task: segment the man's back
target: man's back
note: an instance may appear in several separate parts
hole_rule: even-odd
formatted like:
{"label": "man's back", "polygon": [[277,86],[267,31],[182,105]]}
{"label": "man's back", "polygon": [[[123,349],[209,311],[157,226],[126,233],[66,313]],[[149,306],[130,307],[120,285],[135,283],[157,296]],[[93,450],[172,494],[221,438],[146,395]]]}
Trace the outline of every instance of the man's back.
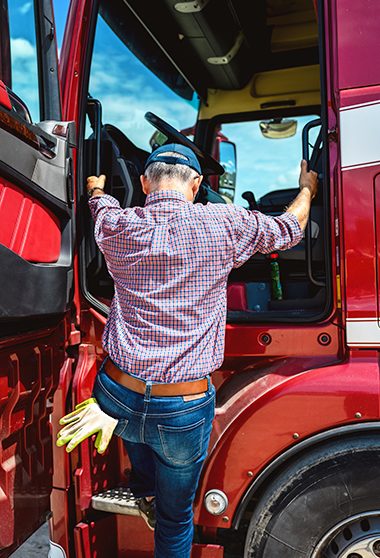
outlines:
{"label": "man's back", "polygon": [[299,242],[308,219],[311,201],[317,190],[317,174],[308,172],[306,160],[301,163],[300,193],[283,216],[273,218],[232,205],[192,204],[203,180],[201,165],[192,150],[180,144],[167,144],[156,149],[147,157],[141,183],[147,199],[144,207],[122,209],[116,199],[104,193],[105,176],[88,178],[89,203],[95,222],[95,236],[115,283],[115,293],[104,335],[104,347],[111,357],[105,359],[97,375],[91,399],[63,419],[70,422],[60,437],[59,446],[69,442],[68,449],[73,449],[80,441],[97,432],[98,445],[104,452],[113,432],[124,440],[132,466],[130,488],[137,497],[156,497],[139,505],[141,514],[155,531],[155,558],[190,558],[193,536],[193,503],[202,467],[207,454],[215,408],[215,390],[210,375],[222,363],[226,312],[226,284],[230,270],[244,263],[257,251],[264,253],[289,248]]}
{"label": "man's back", "polygon": [[236,206],[220,204],[193,204],[181,193],[170,189],[149,193],[145,206],[122,210],[116,200],[109,196],[91,199],[90,206],[96,221],[95,237],[105,256],[109,271],[115,282],[115,293],[103,339],[105,347],[113,361],[123,370],[146,380],[170,383],[197,379],[203,377],[220,366],[223,360],[226,308],[226,288],[228,275],[233,267],[238,267],[257,251],[265,253],[288,248],[299,242],[302,234],[297,219],[289,213],[275,219]]}

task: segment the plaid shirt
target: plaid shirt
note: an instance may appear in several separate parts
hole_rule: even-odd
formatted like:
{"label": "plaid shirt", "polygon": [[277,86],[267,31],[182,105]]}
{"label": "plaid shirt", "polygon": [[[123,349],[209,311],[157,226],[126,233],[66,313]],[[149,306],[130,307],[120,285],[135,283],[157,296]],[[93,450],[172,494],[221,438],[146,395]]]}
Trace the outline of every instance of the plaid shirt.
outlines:
{"label": "plaid shirt", "polygon": [[301,240],[302,234],[297,218],[288,212],[276,218],[229,204],[194,204],[187,201],[182,193],[175,191],[159,191],[148,194],[145,206],[122,209],[117,200],[108,195],[91,197],[89,204],[94,219],[96,241],[105,258],[110,274],[114,280],[115,292],[103,336],[104,349],[121,369],[146,381],[163,382],[177,382],[195,380],[205,376],[221,366],[224,354],[227,279],[232,268],[241,266],[256,252],[267,253],[290,248]]}

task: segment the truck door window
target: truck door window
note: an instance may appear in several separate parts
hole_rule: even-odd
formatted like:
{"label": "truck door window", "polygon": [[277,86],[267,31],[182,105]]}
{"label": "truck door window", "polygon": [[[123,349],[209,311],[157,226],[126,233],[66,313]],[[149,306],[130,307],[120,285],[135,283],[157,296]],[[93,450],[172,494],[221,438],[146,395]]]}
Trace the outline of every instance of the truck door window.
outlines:
{"label": "truck door window", "polygon": [[2,0],[3,16],[1,23],[1,33],[7,34],[7,22],[4,14],[8,11],[10,43],[10,71],[3,73],[2,78],[5,83],[23,102],[27,106],[33,121],[37,123],[40,119],[39,100],[39,86],[35,26],[34,5],[33,1],[6,0]]}
{"label": "truck door window", "polygon": [[[100,2],[100,9],[97,21],[89,78],[87,112],[85,131],[85,156],[83,172],[84,176],[101,173],[107,176],[106,191],[118,199],[123,207],[145,204],[145,197],[142,191],[139,177],[143,170],[143,165],[154,144],[161,141],[165,143],[166,137],[160,137],[153,127],[143,118],[146,112],[153,112],[180,130],[186,129],[190,135],[196,119],[198,102],[197,98],[187,99],[181,97],[155,75],[155,66],[148,67],[140,60],[146,60],[146,54],[139,51],[134,41],[135,37],[126,35],[124,30],[120,31],[120,21],[113,19],[112,7],[106,2]],[[92,221],[88,213],[84,226],[86,232],[86,244],[83,255],[84,265],[84,291],[89,301],[105,312],[113,294],[113,282],[109,274],[103,258],[94,241]]]}
{"label": "truck door window", "polygon": [[306,116],[294,117],[285,120],[296,122],[296,131],[294,136],[274,139],[266,137],[261,131],[260,123],[267,120],[232,123],[224,123],[221,127],[219,134],[225,136],[228,140],[236,145],[236,186],[233,200],[235,204],[248,207],[249,203],[243,194],[249,192],[255,196],[256,201],[272,192],[281,190],[298,188],[298,180],[302,155],[302,141],[301,136],[304,125],[311,120],[318,117],[311,115]]}
{"label": "truck door window", "polygon": [[[281,252],[272,260],[267,256],[256,254],[241,267],[230,273],[228,290],[228,316],[230,321],[312,321],[321,317],[326,310],[328,297],[328,285],[326,270],[328,266],[326,224],[327,185],[323,183],[320,187],[320,193],[313,202],[310,220],[311,237],[306,237],[294,248]],[[225,159],[227,181],[223,175],[219,181],[219,192],[238,205],[273,216],[281,214],[296,196],[299,190],[298,182],[302,155],[302,130],[307,123],[319,117],[313,115],[302,116],[218,124],[215,134],[215,146],[219,146],[220,157]],[[311,145],[315,142],[320,126],[311,130],[308,141]],[[231,142],[227,156],[222,148],[224,142]],[[231,145],[235,147],[236,153],[235,158]],[[276,286],[273,275],[276,271]]]}

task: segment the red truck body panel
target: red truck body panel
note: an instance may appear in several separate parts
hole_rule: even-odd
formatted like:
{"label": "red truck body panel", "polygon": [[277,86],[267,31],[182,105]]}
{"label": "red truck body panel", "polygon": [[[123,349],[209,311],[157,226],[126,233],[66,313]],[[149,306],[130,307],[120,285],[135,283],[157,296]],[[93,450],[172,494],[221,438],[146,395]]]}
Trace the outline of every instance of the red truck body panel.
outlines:
{"label": "red truck body panel", "polygon": [[[234,527],[246,495],[264,472],[281,456],[319,435],[348,426],[380,421],[379,375],[380,319],[379,282],[380,161],[377,125],[380,114],[380,59],[377,55],[380,8],[379,1],[324,0],[327,114],[330,191],[332,300],[329,315],[318,323],[226,324],[225,364],[212,375],[217,391],[217,409],[207,462],[204,467],[195,504],[195,521],[206,542],[193,545],[193,558],[223,558],[224,548],[216,542],[217,529]],[[91,439],[69,454],[51,445],[58,429],[58,419],[78,402],[89,397],[98,368],[104,356],[100,340],[106,318],[93,308],[81,291],[79,256],[76,251],[74,259],[74,292],[72,316],[65,316],[58,326],[33,334],[23,333],[0,342],[0,433],[0,500],[0,557],[7,556],[25,536],[23,521],[35,528],[45,519],[49,504],[53,512],[50,522],[52,538],[70,558],[151,557],[154,537],[140,518],[91,511],[92,494],[128,481],[129,460],[121,440],[113,439],[105,455],[98,455]],[[56,215],[2,177],[0,185],[0,213],[8,226],[0,229],[0,242],[28,261],[54,264],[60,256],[61,233]],[[87,75],[96,7],[96,0],[71,0],[60,62],[60,76],[64,120],[74,120],[80,130],[83,123],[83,82]],[[229,505],[223,516],[213,516],[204,507],[204,496],[209,489],[220,489],[228,496]],[[82,155],[74,148],[73,158],[76,181],[82,180],[76,165]],[[0,104],[7,102],[6,90],[0,87]],[[6,210],[1,203],[4,196],[8,198]],[[46,402],[54,395],[54,408]]]}

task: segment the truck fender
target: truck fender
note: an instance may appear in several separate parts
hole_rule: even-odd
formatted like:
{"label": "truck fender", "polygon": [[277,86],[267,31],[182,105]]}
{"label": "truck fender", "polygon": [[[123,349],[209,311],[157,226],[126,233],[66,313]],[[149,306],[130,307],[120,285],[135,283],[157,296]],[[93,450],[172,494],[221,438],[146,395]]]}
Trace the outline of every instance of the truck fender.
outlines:
{"label": "truck fender", "polygon": [[272,478],[285,466],[292,460],[301,456],[309,450],[326,442],[336,439],[342,440],[344,438],[358,436],[372,432],[377,435],[380,433],[380,421],[378,422],[371,422],[345,425],[337,428],[322,432],[302,441],[289,449],[272,461],[256,478],[252,483],[240,502],[236,510],[231,526],[235,529],[239,528],[240,522],[249,503],[259,490],[263,488],[270,483]]}
{"label": "truck fender", "polygon": [[[301,369],[310,363],[291,358],[267,364],[264,372],[248,372],[246,381],[236,387],[231,381],[231,391],[217,407],[212,437],[209,448],[209,456],[204,466],[195,506],[195,521],[202,526],[215,528],[229,528],[238,524],[248,499],[247,493],[251,490],[252,494],[259,485],[271,471],[263,472],[270,466],[274,467],[286,458],[288,451],[290,457],[298,451],[306,451],[307,445],[317,435],[327,435],[342,427],[379,420],[379,369],[377,353],[373,352],[362,357],[352,358],[348,362],[317,368]],[[222,490],[228,498],[228,506],[223,515],[215,516],[208,512],[204,505],[204,495],[212,489]],[[239,373],[240,378],[244,378],[245,373]]]}

